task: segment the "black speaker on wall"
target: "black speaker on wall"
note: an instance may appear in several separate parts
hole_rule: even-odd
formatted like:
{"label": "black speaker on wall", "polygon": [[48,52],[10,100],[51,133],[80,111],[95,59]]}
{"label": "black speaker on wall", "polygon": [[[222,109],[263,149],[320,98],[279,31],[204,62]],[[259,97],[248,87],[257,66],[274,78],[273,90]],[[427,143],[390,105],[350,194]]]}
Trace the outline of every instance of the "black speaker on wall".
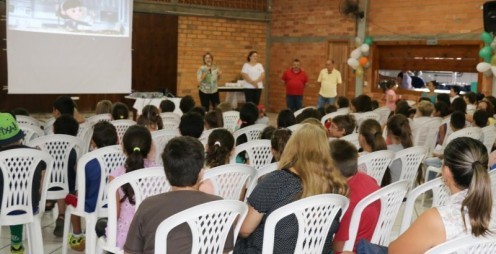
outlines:
{"label": "black speaker on wall", "polygon": [[483,12],[484,30],[487,32],[491,32],[495,34],[496,34],[496,1],[489,1],[483,4]]}

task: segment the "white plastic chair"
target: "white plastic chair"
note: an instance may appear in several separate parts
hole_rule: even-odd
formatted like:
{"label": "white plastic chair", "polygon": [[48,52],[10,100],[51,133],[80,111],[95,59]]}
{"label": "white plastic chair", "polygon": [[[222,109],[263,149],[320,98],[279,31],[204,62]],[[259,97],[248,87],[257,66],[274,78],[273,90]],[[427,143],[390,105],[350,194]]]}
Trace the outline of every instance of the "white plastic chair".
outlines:
{"label": "white plastic chair", "polygon": [[352,133],[348,135],[346,135],[344,136],[339,139],[345,140],[353,144],[358,149],[360,148],[359,139],[359,134],[357,133]]}
{"label": "white plastic chair", "polygon": [[432,207],[436,207],[444,205],[448,201],[451,194],[448,188],[444,183],[441,178],[437,178],[419,186],[415,188],[408,194],[406,202],[405,207],[404,213],[400,230],[400,234],[407,230],[411,223],[415,207],[415,203],[418,197],[423,194],[429,191],[432,191],[433,195]]}
{"label": "white plastic chair", "polygon": [[342,108],[338,108],[337,111],[338,112],[345,114],[351,113],[350,112],[350,108],[348,107],[344,107]]}
{"label": "white plastic chair", "polygon": [[371,243],[387,246],[389,245],[391,231],[405,195],[408,189],[408,181],[398,181],[380,189],[370,194],[359,202],[355,207],[351,219],[349,229],[349,238],[345,243],[343,250],[346,251],[353,251],[362,213],[365,208],[376,201],[380,200],[381,208],[379,217],[373,234],[371,239]]}
{"label": "white plastic chair", "polygon": [[481,128],[477,127],[468,127],[461,129],[452,133],[448,136],[447,135],[443,143],[444,148],[445,147],[453,140],[459,137],[469,137],[478,140],[483,141],[482,139],[483,133]]}
{"label": "white plastic chair", "polygon": [[112,180],[108,185],[108,220],[106,237],[99,237],[98,244],[103,250],[114,253],[123,253],[123,250],[118,248],[116,245],[117,227],[117,208],[116,206],[117,202],[115,192],[125,184],[130,184],[134,191],[135,197],[135,210],[137,210],[142,201],[147,197],[163,193],[170,191],[171,187],[165,175],[164,169],[161,167],[154,167],[150,168],[146,168],[133,171],[134,172],[127,173]]}
{"label": "white plastic chair", "polygon": [[83,123],[79,125],[78,134],[77,132],[77,137],[81,139],[84,143],[84,149],[81,154],[85,154],[89,149],[93,133],[93,126],[88,123]]}
{"label": "white plastic chair", "polygon": [[226,200],[239,200],[242,192],[246,186],[250,186],[252,181],[256,174],[256,170],[252,167],[247,165],[241,164],[228,164],[208,169],[204,174],[202,181],[209,180],[212,182],[215,191],[214,195],[219,196]]}
{"label": "white plastic chair", "polygon": [[298,110],[294,112],[294,116],[296,117],[300,114],[305,110],[310,108],[315,109],[317,109],[317,107],[313,106],[307,106],[309,107],[305,107]]}
{"label": "white plastic chair", "polygon": [[125,133],[129,127],[135,125],[136,123],[135,121],[127,119],[122,119],[124,120],[116,120],[110,121],[115,127],[116,129],[119,142],[120,143],[122,143],[122,139]]}
{"label": "white plastic chair", "polygon": [[271,213],[267,218],[265,223],[263,243],[262,254],[273,254],[274,245],[275,231],[277,223],[282,219],[290,215],[294,214],[298,222],[298,237],[294,253],[321,253],[323,249],[326,238],[333,221],[341,209],[341,217],[346,211],[350,202],[345,196],[334,194],[322,194],[301,199],[281,207]]}
{"label": "white plastic chair", "polygon": [[16,115],[15,117],[18,124],[23,124],[35,126],[41,128],[41,123],[36,118],[29,116],[20,115]]}
{"label": "white plastic chair", "polygon": [[44,131],[39,127],[35,125],[32,125],[23,123],[19,123],[18,125],[20,129],[24,132],[25,135],[23,139],[23,143],[28,143],[32,140],[45,135]]}
{"label": "white plastic chair", "polygon": [[[54,160],[48,153],[36,149],[24,148],[19,148],[0,152],[0,167],[3,178],[3,193],[0,211],[0,226],[20,225],[21,224],[26,225],[29,250],[33,253],[34,249],[38,253],[44,253],[41,223],[40,219],[44,212],[49,179],[53,166]],[[42,160],[46,165],[44,179],[40,179],[42,183],[39,204],[32,204],[33,178],[35,173],[35,169]],[[24,212],[21,214],[9,214],[14,211],[19,211]],[[38,207],[37,213],[33,214],[33,207]]]}
{"label": "white plastic chair", "polygon": [[258,183],[258,182],[260,179],[261,178],[267,174],[272,172],[278,169],[278,163],[276,162],[274,162],[258,169],[254,178],[251,182],[250,186],[248,187],[246,192],[245,199],[252,193]]}
{"label": "white plastic chair", "polygon": [[496,127],[492,125],[491,126],[487,126],[483,128],[482,129],[484,141],[483,142],[487,149],[488,153],[491,153],[491,150],[496,140]]}
{"label": "white plastic chair", "polygon": [[243,202],[232,200],[220,200],[209,202],[204,204],[198,205],[171,216],[160,223],[155,234],[155,253],[167,253],[167,237],[171,230],[184,223],[187,223],[192,232],[192,249],[191,253],[215,253],[220,254],[224,253],[224,245],[227,239],[230,229],[234,224],[234,235],[236,237],[248,211],[248,206]]}
{"label": "white plastic chair", "polygon": [[87,118],[86,121],[90,126],[92,126],[101,121],[105,121],[110,122],[112,119],[112,115],[110,114],[98,114]]}
{"label": "white plastic chair", "polygon": [[415,146],[408,148],[404,149],[395,153],[395,157],[393,160],[393,162],[398,159],[401,161],[401,172],[399,180],[404,180],[408,181],[409,185],[409,189],[413,187],[418,171],[418,169],[424,158],[426,154],[426,148],[422,146]]}
{"label": "white plastic chair", "polygon": [[391,111],[389,107],[383,106],[384,107],[380,107],[372,111],[374,113],[378,115],[379,117],[378,121],[381,125],[385,125],[386,124],[390,114],[391,114]]}
{"label": "white plastic chair", "polygon": [[[71,150],[74,149],[78,159],[84,150],[84,145],[83,141],[76,137],[62,134],[52,134],[35,139],[28,143],[28,146],[35,147],[39,147],[42,151],[46,151],[52,156],[55,161],[48,185],[47,199],[54,200],[64,199],[69,192],[68,179],[67,173],[69,169],[68,163]],[[55,190],[51,188],[57,188]]]}
{"label": "white plastic chair", "polygon": [[357,113],[353,113],[353,114],[355,117],[357,123],[357,127],[361,127],[360,126],[362,122],[368,119],[373,119],[380,123],[380,117],[377,113],[370,111],[369,112]]}
{"label": "white plastic chair", "polygon": [[286,127],[293,132],[291,133],[294,133],[295,132],[303,126],[303,124],[296,124]]}
{"label": "white plastic chair", "polygon": [[231,159],[231,163],[236,163],[236,158],[238,154],[244,151],[248,154],[248,164],[258,170],[260,168],[272,162],[273,157],[271,149],[271,140],[253,140],[235,147],[235,152]]}
{"label": "white plastic chair", "polygon": [[493,197],[493,199],[496,199],[496,170],[491,170],[493,171],[489,172],[490,177],[491,181],[491,186]]}
{"label": "white plastic chair", "polygon": [[[78,199],[77,206],[67,205],[64,223],[64,232],[62,246],[62,253],[66,254],[68,241],[67,238],[70,231],[71,223],[70,219],[73,214],[84,218],[86,225],[86,250],[88,253],[92,253],[96,251],[97,241],[97,235],[94,229],[98,218],[107,217],[107,201],[108,197],[107,193],[108,177],[113,170],[120,166],[124,165],[127,156],[124,154],[120,145],[115,145],[97,149],[82,156],[78,161],[77,174],[77,179]],[[85,211],[86,195],[86,165],[93,160],[97,160],[101,170],[100,172],[100,182],[98,183],[94,182],[90,184],[99,184],[99,189],[96,206],[94,212],[89,212]]]}
{"label": "white plastic chair", "polygon": [[163,129],[168,130],[176,130],[179,126],[181,120],[181,116],[178,115],[178,114],[171,112],[165,112],[160,114],[163,124]]}
{"label": "white plastic chair", "polygon": [[395,156],[394,152],[386,150],[382,150],[359,156],[358,161],[358,165],[365,165],[367,175],[371,176],[376,180],[378,185],[380,186],[384,175],[387,168]]}
{"label": "white plastic chair", "polygon": [[[428,250],[425,254],[447,254],[445,253],[456,254],[460,253],[492,254],[496,253],[496,235],[493,233],[486,236],[481,236],[477,237],[470,235],[463,236],[446,242],[439,245]],[[490,230],[495,233],[496,229]]]}
{"label": "white plastic chair", "polygon": [[48,135],[53,134],[53,125],[56,119],[53,117],[45,121],[45,123],[43,125],[43,129],[45,133],[45,135]]}
{"label": "white plastic chair", "polygon": [[158,166],[163,164],[161,157],[161,155],[166,145],[169,141],[175,137],[181,136],[179,130],[169,130],[161,129],[163,130],[158,130],[151,133],[152,137],[152,139],[156,147],[156,155],[155,162]]}
{"label": "white plastic chair", "polygon": [[238,111],[226,111],[228,112],[223,112],[223,119],[224,125],[223,127],[233,133],[235,130],[236,132],[237,125],[240,118],[240,115]]}
{"label": "white plastic chair", "polygon": [[328,120],[340,115],[346,115],[346,113],[335,111],[337,112],[333,112],[325,115],[321,118],[321,123],[324,124],[328,121],[326,120]]}
{"label": "white plastic chair", "polygon": [[234,132],[233,135],[235,142],[240,136],[245,135],[246,135],[248,141],[256,140],[260,139],[260,135],[262,132],[267,126],[266,124],[255,124],[240,129]]}
{"label": "white plastic chair", "polygon": [[414,146],[426,146],[428,155],[432,151],[435,145],[437,136],[439,131],[439,126],[441,125],[442,119],[438,117],[433,117],[435,118],[426,119],[426,121],[412,129],[412,133],[413,141]]}

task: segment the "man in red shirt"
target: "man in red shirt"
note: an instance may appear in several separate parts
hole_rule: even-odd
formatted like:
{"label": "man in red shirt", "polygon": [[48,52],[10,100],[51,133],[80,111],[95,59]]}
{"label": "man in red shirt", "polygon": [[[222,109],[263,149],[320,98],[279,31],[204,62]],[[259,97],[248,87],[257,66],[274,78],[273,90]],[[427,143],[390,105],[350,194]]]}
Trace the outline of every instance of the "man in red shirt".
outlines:
{"label": "man in red shirt", "polygon": [[[380,189],[375,179],[362,172],[357,172],[358,154],[356,147],[352,144],[344,140],[337,139],[330,142],[331,156],[335,163],[336,168],[339,169],[342,174],[347,180],[350,192],[348,197],[350,201],[349,206],[342,218],[338,230],[334,236],[332,247],[335,253],[342,253],[345,242],[349,239],[349,229],[352,215],[356,206],[363,198]],[[370,241],[376,226],[380,213],[380,201],[376,201],[364,209],[362,213],[354,245],[356,246],[359,240],[363,238]]]}
{"label": "man in red shirt", "polygon": [[308,77],[306,73],[300,68],[300,63],[299,59],[293,59],[293,67],[285,71],[282,77],[286,87],[286,97],[287,107],[294,112],[297,110],[302,108],[302,101],[303,97],[304,89],[308,81]]}

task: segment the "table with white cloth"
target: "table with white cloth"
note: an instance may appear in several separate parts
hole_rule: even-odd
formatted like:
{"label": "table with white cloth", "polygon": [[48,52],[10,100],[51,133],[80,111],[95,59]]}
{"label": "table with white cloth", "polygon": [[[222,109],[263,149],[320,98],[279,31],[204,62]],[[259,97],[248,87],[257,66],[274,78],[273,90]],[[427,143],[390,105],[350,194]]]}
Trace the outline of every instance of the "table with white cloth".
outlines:
{"label": "table with white cloth", "polygon": [[181,99],[182,98],[172,97],[174,98],[169,97],[151,98],[138,98],[130,96],[126,96],[125,98],[128,99],[135,100],[135,104],[134,102],[133,107],[137,111],[137,115],[141,115],[143,107],[147,105],[153,105],[159,108],[161,102],[165,100],[169,100],[173,102],[175,104],[175,108],[174,113],[175,113],[181,116],[182,112],[179,107]]}

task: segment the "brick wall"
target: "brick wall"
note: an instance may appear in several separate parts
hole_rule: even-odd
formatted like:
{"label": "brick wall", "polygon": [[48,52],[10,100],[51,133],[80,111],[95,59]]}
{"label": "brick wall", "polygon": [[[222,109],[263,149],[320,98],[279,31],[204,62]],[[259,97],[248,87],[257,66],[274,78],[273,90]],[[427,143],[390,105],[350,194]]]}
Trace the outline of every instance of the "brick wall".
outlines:
{"label": "brick wall", "polygon": [[249,51],[256,50],[259,52],[259,62],[265,63],[266,35],[266,31],[267,27],[266,23],[258,22],[235,20],[230,20],[219,18],[214,18],[179,16],[178,50],[178,96],[192,95],[199,104],[198,89],[198,83],[196,79],[196,72],[199,66],[203,64],[202,57],[205,52],[209,52],[213,54],[214,58],[214,64],[218,65],[223,72],[223,76],[219,83],[222,85],[235,79],[238,75]]}

